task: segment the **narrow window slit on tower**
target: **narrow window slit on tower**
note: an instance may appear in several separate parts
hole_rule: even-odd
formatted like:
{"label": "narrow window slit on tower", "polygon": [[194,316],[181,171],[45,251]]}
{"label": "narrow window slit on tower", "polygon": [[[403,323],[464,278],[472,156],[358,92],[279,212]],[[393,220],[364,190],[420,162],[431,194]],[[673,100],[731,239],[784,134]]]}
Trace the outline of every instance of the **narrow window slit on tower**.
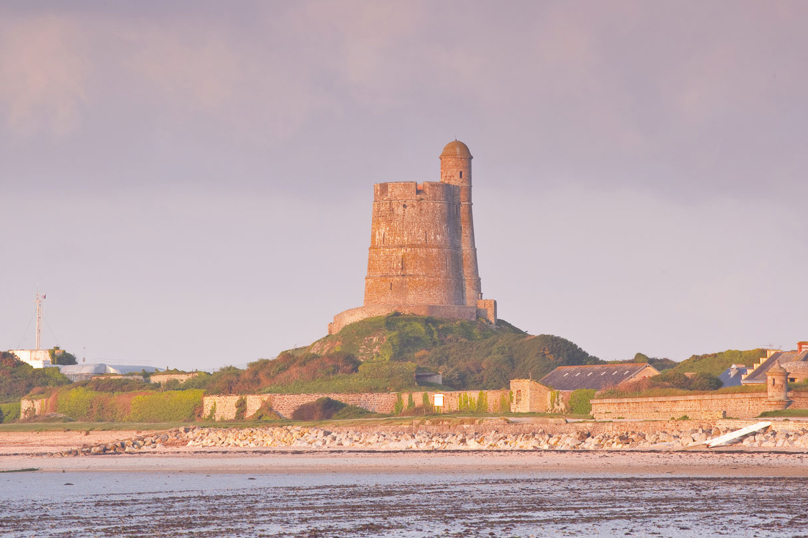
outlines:
{"label": "narrow window slit on tower", "polygon": [[461,171],[459,173],[459,177],[462,178],[463,176],[462,174],[464,173]]}

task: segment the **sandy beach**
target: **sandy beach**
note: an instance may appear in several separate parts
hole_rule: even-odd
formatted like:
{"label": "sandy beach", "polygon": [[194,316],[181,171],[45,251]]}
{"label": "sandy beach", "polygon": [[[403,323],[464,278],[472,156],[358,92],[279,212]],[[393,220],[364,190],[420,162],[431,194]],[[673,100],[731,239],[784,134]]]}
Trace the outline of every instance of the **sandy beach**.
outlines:
{"label": "sandy beach", "polygon": [[764,452],[733,449],[664,451],[545,451],[397,452],[324,450],[308,451],[281,449],[219,448],[215,449],[178,447],[134,454],[98,455],[79,457],[62,457],[29,451],[12,453],[6,448],[0,456],[0,472],[34,468],[42,472],[154,472],[286,474],[290,473],[435,474],[462,474],[470,472],[486,474],[519,473],[564,476],[771,477],[808,477],[808,454],[803,452],[771,451]]}

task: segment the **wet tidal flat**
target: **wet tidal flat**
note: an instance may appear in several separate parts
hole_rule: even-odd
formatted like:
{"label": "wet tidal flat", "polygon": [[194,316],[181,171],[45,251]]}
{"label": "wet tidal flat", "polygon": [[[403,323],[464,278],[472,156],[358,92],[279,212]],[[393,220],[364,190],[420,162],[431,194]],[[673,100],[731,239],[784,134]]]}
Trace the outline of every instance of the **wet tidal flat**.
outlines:
{"label": "wet tidal flat", "polygon": [[365,536],[417,537],[518,536],[633,536],[688,537],[693,536],[808,537],[808,479],[801,477],[752,477],[562,476],[534,473],[401,474],[305,473],[270,474],[177,472],[35,472],[0,474],[0,535],[13,537],[146,536],[342,537]]}

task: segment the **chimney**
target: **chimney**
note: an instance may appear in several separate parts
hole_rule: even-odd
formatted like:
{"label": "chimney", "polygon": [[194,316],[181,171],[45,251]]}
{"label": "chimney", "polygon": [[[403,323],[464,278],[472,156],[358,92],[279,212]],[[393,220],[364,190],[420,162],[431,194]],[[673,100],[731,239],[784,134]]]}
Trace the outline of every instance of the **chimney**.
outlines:
{"label": "chimney", "polygon": [[798,353],[802,353],[806,351],[808,351],[808,341],[801,341],[797,343],[798,349]]}

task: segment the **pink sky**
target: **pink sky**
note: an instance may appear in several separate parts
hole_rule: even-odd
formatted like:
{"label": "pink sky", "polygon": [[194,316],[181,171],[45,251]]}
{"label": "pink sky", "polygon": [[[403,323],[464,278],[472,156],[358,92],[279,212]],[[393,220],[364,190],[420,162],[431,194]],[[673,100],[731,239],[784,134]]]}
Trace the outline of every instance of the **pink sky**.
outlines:
{"label": "pink sky", "polygon": [[0,349],[33,345],[33,330],[26,331],[36,287],[48,293],[45,343],[103,359],[207,369],[255,360],[322,337],[333,314],[361,303],[369,237],[372,185],[377,182],[438,180],[438,153],[454,137],[467,142],[475,158],[475,218],[483,292],[498,301],[501,317],[530,332],[562,335],[603,359],[627,359],[636,352],[682,360],[692,354],[773,344],[791,348],[808,333],[801,305],[808,299],[806,227],[800,212],[806,189],[807,6],[804,2],[381,2],[19,2],[0,5],[0,242],[7,252],[0,273]]}

